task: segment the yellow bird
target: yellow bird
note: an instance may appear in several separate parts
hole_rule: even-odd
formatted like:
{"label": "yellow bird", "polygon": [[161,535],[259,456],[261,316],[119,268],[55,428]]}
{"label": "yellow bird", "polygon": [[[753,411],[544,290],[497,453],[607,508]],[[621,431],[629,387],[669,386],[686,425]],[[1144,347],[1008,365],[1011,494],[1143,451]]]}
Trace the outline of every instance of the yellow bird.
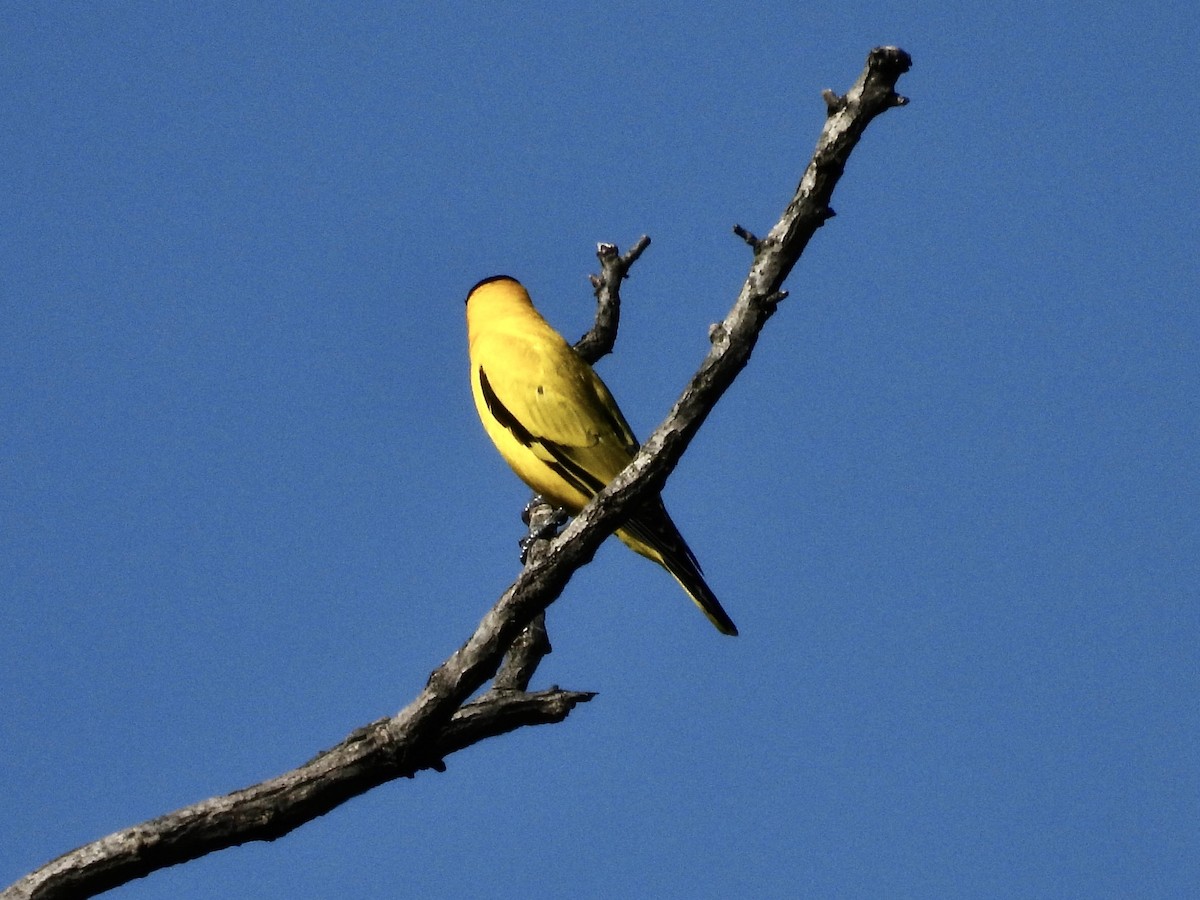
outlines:
{"label": "yellow bird", "polygon": [[[630,462],[640,446],[612,396],[597,374],[538,313],[523,285],[509,276],[494,276],[477,283],[469,292],[466,303],[472,395],[483,426],[503,458],[530,488],[556,504],[576,513]],[[660,497],[653,498],[636,511],[615,534],[634,551],[666,568],[722,634],[736,635],[738,630],[705,582],[699,564],[669,516]]]}

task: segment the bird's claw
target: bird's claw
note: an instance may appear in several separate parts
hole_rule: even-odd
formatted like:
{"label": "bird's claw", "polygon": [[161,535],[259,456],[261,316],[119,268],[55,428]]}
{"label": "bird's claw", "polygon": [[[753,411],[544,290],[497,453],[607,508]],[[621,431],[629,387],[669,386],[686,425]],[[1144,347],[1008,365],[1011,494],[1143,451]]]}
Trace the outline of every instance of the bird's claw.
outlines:
{"label": "bird's claw", "polygon": [[[529,532],[518,541],[521,552],[520,559],[523,565],[527,562],[530,550],[537,541],[548,539],[556,535],[557,531],[569,519],[565,509],[554,507],[542,496],[534,496],[522,511],[522,519],[529,527]],[[548,515],[544,513],[535,515],[539,509],[548,510]]]}
{"label": "bird's claw", "polygon": [[550,504],[541,494],[534,494],[524,507],[521,513],[521,521],[528,526],[531,522],[532,513],[540,506]]}

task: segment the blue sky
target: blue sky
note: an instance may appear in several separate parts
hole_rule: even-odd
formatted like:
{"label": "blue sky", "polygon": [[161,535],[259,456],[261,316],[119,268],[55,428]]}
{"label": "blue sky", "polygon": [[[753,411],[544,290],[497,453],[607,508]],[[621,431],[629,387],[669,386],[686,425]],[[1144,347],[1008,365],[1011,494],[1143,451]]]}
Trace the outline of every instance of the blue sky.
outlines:
{"label": "blue sky", "polygon": [[524,491],[487,442],[469,401],[462,300],[472,283],[501,271],[522,279],[547,317],[573,340],[589,325],[594,244],[654,238],[627,284],[618,349],[599,369],[642,436],[659,421],[706,351],[706,328],[729,308],[750,258],[730,226],[766,232],[788,199],[822,124],[821,88],[847,89],[874,44],[897,43],[915,58],[900,88],[913,102],[872,125],[833,200],[838,214],[814,239],[746,372],[721,403],[668,485],[666,501],[743,636],[721,638],[664,573],[612,542],[549,612],[554,651],[534,684],[600,691],[565,723],[493,740],[449,759],[449,769],[375,790],[280,841],[230,850],[114,890],[120,898],[264,897],[1183,896],[1200,892],[1200,485],[1199,126],[1191,101],[1200,18],[1167,4],[859,4],[803,9],[455,4],[410,12],[400,4],[28,4],[5,12],[0,59],[0,384],[0,883],[110,831],[279,773],[409,700],[514,577]]}

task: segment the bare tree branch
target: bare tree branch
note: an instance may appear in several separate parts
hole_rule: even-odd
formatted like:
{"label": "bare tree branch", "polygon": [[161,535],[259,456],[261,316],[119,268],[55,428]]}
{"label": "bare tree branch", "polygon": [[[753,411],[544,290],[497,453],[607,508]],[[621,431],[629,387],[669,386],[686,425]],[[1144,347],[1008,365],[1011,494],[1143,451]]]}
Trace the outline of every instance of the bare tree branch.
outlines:
{"label": "bare tree branch", "polygon": [[612,351],[619,326],[620,304],[619,291],[621,282],[627,275],[629,269],[650,244],[650,238],[644,234],[625,254],[619,254],[618,249],[615,245],[604,243],[598,245],[597,256],[601,265],[601,274],[590,276],[597,302],[597,308],[593,327],[573,345],[576,352],[590,364],[595,364],[598,360]]}
{"label": "bare tree branch", "polygon": [[[248,841],[275,839],[379,784],[429,768],[442,770],[445,755],[479,741],[527,725],[559,722],[592,694],[554,689],[536,694],[522,693],[544,651],[527,652],[498,686],[470,704],[468,699],[495,676],[510,645],[561,592],[575,570],[589,561],[603,541],[645,497],[657,493],[721,395],[748,361],[762,327],[784,297],[781,286],[813,234],[832,214],[829,202],[849,156],[870,121],[885,110],[908,102],[894,92],[897,79],[911,67],[909,55],[896,47],[871,50],[865,70],[844,97],[825,91],[828,116],[812,158],[779,222],[761,240],[742,228],[737,233],[755,250],[750,272],[731,311],[710,333],[712,348],[676,404],[627,468],[578,515],[562,534],[530,555],[527,565],[463,646],[432,673],[424,690],[396,716],[371,723],[293,771],[225,796],[213,798],[100,839],[53,860],[1,892],[0,899],[87,897],[160,869]],[[596,326],[581,340],[582,352],[597,358],[610,350],[619,315],[618,284],[649,241],[645,237],[624,256],[601,247],[602,274],[595,279],[598,308]]]}

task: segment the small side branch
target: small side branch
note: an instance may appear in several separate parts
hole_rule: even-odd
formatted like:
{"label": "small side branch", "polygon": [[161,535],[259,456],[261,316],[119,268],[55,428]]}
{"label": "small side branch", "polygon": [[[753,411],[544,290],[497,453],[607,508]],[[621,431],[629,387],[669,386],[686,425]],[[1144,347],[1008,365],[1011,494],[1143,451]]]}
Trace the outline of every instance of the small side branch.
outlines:
{"label": "small side branch", "polygon": [[597,246],[597,254],[601,267],[601,273],[590,277],[597,303],[594,325],[573,347],[588,364],[595,364],[598,360],[612,351],[619,326],[620,306],[619,288],[630,268],[650,244],[650,238],[644,234],[625,254],[620,254],[616,245],[603,243]]}
{"label": "small side branch", "polygon": [[468,746],[524,726],[561,722],[577,704],[590,700],[594,694],[554,689],[534,694],[490,693],[456,711],[433,741],[421,748],[390,728],[386,718],[357,729],[336,747],[321,753],[302,766],[281,776],[224,796],[212,798],[114,834],[59,857],[0,892],[2,900],[61,900],[88,897],[162,869],[212,852],[251,841],[271,841],[320,816],[349,799],[390,780],[413,776],[423,769],[445,770],[444,757]]}
{"label": "small side branch", "polygon": [[733,226],[733,233],[740,238],[753,249],[757,250],[760,243],[759,239],[754,233],[749,231],[739,224]]}
{"label": "small side branch", "polygon": [[526,691],[542,659],[553,651],[545,623],[545,611],[536,615],[530,623],[513,642],[500,669],[493,680],[493,689],[501,691]]}

